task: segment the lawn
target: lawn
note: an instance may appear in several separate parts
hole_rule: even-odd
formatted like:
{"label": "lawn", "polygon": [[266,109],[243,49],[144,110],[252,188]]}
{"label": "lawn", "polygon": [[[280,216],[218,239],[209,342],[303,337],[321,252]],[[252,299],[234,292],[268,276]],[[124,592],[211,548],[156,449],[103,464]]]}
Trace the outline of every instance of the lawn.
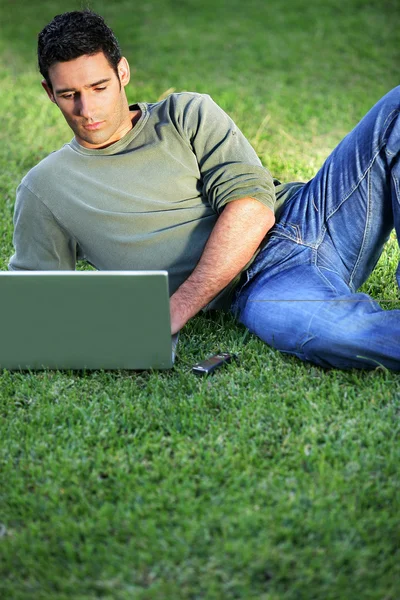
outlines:
{"label": "lawn", "polygon": [[[400,596],[400,375],[381,369],[365,372],[325,370],[279,354],[237,325],[229,314],[196,316],[182,331],[176,367],[169,372],[0,372],[0,597],[9,600],[94,600],[195,600],[199,599],[291,600],[397,600]],[[91,7],[103,15],[115,31],[133,71],[128,93],[130,101],[155,101],[171,91],[189,90],[209,93],[234,118],[272,174],[284,181],[310,179],[335,145],[382,95],[399,83],[399,13],[396,1],[338,0],[254,0],[242,1],[146,0],[142,3],[92,0]],[[71,133],[41,88],[35,61],[36,34],[57,13],[82,7],[81,2],[0,0],[0,103],[2,118],[0,153],[0,269],[6,269],[12,250],[12,219],[16,187],[24,174],[43,157],[70,139]],[[392,236],[373,275],[363,288],[388,308],[400,308],[400,299],[394,276],[399,257],[396,239]],[[193,363],[221,349],[238,353],[240,360],[207,379],[197,378],[189,371]]]}

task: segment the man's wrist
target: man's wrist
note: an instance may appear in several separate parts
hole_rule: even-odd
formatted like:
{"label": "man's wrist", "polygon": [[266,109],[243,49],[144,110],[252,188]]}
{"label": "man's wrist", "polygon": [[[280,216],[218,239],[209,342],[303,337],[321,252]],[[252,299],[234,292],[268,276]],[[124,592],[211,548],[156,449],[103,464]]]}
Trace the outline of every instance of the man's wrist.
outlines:
{"label": "man's wrist", "polygon": [[171,297],[170,301],[171,328],[172,334],[177,333],[188,321],[192,317],[202,308],[201,304],[198,308],[193,305],[193,297],[191,302],[190,302],[181,286]]}

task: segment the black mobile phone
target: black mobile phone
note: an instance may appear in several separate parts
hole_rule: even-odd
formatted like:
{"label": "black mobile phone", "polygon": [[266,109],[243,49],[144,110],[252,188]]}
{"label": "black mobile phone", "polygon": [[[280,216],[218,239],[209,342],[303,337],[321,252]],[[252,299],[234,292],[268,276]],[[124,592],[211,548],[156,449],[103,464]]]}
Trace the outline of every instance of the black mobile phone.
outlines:
{"label": "black mobile phone", "polygon": [[238,357],[234,354],[224,352],[218,353],[196,364],[192,368],[192,372],[198,375],[207,375],[213,373],[217,369],[224,364],[228,363],[237,358]]}

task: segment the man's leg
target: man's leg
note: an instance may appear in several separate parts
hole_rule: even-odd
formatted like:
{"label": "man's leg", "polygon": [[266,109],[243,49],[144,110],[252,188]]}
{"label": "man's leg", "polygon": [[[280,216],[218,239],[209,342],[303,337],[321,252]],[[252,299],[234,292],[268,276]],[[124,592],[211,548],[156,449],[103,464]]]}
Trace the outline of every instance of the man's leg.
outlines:
{"label": "man's leg", "polygon": [[384,311],[367,294],[353,293],[341,277],[332,271],[322,270],[315,264],[314,249],[299,246],[290,240],[274,239],[270,247],[271,255],[264,257],[267,264],[249,283],[239,296],[238,305],[239,319],[254,333],[274,348],[325,367],[348,368],[374,368],[380,365],[400,371],[400,310]]}
{"label": "man's leg", "polygon": [[323,365],[344,368],[384,365],[392,369],[400,369],[400,310],[384,311],[367,296],[354,293],[370,274],[394,225],[400,238],[400,88],[396,88],[382,99],[332,153],[314,179],[305,185],[286,203],[267,245],[249,272],[250,281],[239,294],[235,308],[239,318],[249,329],[276,348]]}

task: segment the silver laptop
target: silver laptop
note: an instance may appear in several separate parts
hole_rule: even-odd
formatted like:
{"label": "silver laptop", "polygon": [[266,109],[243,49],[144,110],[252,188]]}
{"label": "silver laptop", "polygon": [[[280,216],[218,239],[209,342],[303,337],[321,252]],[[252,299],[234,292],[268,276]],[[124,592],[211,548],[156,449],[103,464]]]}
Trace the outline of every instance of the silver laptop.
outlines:
{"label": "silver laptop", "polygon": [[0,369],[18,370],[65,369],[167,369],[173,366],[177,338],[171,338],[168,285],[168,275],[166,271],[12,271],[0,273],[0,303],[3,317],[1,326]]}

